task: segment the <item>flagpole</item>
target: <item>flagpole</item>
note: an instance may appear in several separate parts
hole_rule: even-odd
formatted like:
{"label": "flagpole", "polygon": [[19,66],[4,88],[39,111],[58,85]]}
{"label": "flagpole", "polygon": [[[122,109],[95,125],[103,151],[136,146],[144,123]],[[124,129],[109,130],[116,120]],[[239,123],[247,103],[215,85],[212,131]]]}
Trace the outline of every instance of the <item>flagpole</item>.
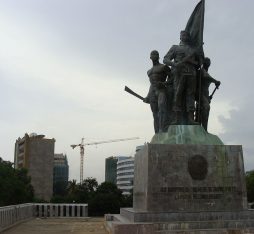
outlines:
{"label": "flagpole", "polygon": [[200,124],[200,126],[202,122],[201,119],[201,92],[202,86],[201,88],[202,83],[201,78],[202,80],[202,73],[201,75],[202,71],[202,64],[200,65],[199,80],[199,87],[198,85],[199,89],[198,104],[198,113],[197,120]]}
{"label": "flagpole", "polygon": [[[202,63],[200,65],[199,82],[199,89],[198,106],[198,121],[200,124],[200,125],[202,124],[201,115],[201,99],[202,83],[202,76],[203,60]],[[202,28],[202,30],[204,27],[204,18],[205,4],[205,0],[201,0],[201,2],[203,10],[201,16],[201,21],[203,25],[201,26]],[[203,46],[203,30],[202,31],[202,33],[200,30],[201,36],[200,34],[200,38],[202,38],[201,44],[202,43],[200,46],[204,47]],[[200,55],[203,56],[204,56],[204,54]]]}

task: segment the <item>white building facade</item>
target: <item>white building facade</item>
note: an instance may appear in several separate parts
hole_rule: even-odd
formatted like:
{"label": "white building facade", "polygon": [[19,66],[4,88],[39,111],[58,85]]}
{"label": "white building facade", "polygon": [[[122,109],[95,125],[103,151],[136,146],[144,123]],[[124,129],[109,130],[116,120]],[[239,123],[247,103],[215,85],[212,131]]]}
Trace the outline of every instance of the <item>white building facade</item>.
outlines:
{"label": "white building facade", "polygon": [[119,158],[117,164],[117,186],[123,193],[123,195],[130,195],[133,188],[134,170],[134,158],[132,157],[127,157],[125,158]]}

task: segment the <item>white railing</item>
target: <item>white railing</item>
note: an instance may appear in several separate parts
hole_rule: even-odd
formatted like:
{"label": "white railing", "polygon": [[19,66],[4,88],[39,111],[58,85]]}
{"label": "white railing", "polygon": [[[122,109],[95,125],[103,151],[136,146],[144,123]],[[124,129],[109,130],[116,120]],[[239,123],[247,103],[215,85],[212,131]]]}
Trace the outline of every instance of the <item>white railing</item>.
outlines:
{"label": "white railing", "polygon": [[77,204],[73,203],[69,204],[63,203],[65,204],[45,203],[28,203],[26,204],[14,205],[10,206],[0,207],[0,232],[22,221],[30,219],[34,217],[88,217],[88,204]]}
{"label": "white railing", "polygon": [[0,232],[5,229],[15,224],[29,219],[33,217],[34,207],[33,209],[33,204],[22,204],[18,205],[14,205],[10,206],[0,207]]}
{"label": "white railing", "polygon": [[47,203],[35,203],[37,204],[32,204],[34,205],[35,215],[37,217],[87,217],[88,215],[88,205],[86,204],[78,204],[72,203],[68,204],[64,203],[65,204]]}

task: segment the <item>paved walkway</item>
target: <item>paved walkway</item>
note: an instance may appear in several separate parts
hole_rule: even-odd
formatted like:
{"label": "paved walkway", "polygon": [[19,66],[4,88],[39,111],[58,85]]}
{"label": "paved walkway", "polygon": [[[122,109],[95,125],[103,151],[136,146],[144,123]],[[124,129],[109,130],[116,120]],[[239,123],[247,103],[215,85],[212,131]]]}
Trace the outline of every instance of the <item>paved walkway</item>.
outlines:
{"label": "paved walkway", "polygon": [[96,234],[108,234],[104,227],[103,223],[105,218],[49,218],[43,219],[39,218],[35,218],[27,222],[22,223],[2,233],[5,234],[68,234]]}

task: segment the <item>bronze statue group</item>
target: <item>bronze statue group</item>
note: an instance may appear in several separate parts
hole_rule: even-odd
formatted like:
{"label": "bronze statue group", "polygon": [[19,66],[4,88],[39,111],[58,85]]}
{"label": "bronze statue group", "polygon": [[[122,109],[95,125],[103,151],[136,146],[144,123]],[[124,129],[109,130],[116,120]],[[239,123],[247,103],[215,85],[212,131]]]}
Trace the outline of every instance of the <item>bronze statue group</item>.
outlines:
{"label": "bronze statue group", "polygon": [[196,125],[200,124],[207,131],[208,122],[210,107],[210,102],[213,94],[209,96],[209,84],[214,83],[216,88],[218,88],[221,82],[216,80],[209,75],[208,71],[210,64],[210,58],[204,57],[202,52],[192,45],[190,34],[188,31],[181,31],[180,36],[180,45],[173,45],[163,59],[163,65],[159,61],[159,53],[155,50],[151,52],[150,57],[154,66],[147,72],[150,82],[150,88],[147,96],[144,100],[144,102],[149,103],[153,114],[154,122],[154,127],[155,133],[166,132],[170,125]]}

